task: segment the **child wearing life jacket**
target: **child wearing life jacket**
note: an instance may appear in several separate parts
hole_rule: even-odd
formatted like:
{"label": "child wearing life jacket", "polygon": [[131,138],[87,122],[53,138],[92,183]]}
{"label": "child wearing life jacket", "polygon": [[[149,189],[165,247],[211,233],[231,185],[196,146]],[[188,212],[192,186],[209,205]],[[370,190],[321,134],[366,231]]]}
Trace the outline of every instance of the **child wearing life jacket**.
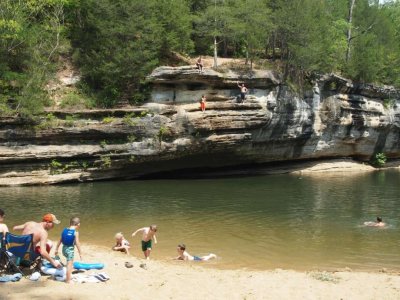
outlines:
{"label": "child wearing life jacket", "polygon": [[65,283],[70,283],[72,275],[73,264],[74,258],[74,251],[75,245],[78,250],[81,261],[82,259],[82,253],[80,245],[79,236],[79,232],[77,231],[80,227],[80,220],[77,216],[70,219],[70,226],[62,231],[61,237],[56,246],[55,255],[57,255],[59,247],[62,242],[63,245],[62,252],[65,257],[67,261],[67,271]]}

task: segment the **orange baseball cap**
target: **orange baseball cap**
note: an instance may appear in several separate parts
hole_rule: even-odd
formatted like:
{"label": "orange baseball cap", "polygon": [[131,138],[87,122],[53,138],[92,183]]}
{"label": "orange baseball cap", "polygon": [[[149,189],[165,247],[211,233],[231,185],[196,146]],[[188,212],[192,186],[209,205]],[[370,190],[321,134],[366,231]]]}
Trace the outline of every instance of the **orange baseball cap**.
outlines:
{"label": "orange baseball cap", "polygon": [[43,222],[51,222],[55,224],[60,224],[60,222],[56,217],[54,214],[49,214],[51,213],[44,215],[42,219]]}

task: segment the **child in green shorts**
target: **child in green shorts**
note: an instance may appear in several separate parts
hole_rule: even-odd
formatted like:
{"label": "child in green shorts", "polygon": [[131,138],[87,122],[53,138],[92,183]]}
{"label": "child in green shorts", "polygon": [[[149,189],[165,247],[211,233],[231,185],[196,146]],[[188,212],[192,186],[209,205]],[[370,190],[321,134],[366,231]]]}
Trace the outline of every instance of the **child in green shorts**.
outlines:
{"label": "child in green shorts", "polygon": [[148,260],[152,249],[152,240],[154,240],[154,243],[157,244],[156,231],[157,233],[157,226],[154,224],[147,227],[145,227],[137,229],[132,235],[133,238],[138,232],[142,232],[142,240],[141,242],[142,246],[142,250],[146,259]]}
{"label": "child in green shorts", "polygon": [[66,283],[70,283],[72,275],[73,264],[74,258],[74,250],[75,246],[77,247],[81,261],[82,259],[82,255],[79,238],[79,232],[77,231],[80,227],[80,220],[77,216],[70,219],[70,226],[64,229],[61,235],[61,237],[56,246],[55,255],[57,255],[59,247],[62,242],[63,245],[62,252],[65,257],[67,261],[67,266]]}

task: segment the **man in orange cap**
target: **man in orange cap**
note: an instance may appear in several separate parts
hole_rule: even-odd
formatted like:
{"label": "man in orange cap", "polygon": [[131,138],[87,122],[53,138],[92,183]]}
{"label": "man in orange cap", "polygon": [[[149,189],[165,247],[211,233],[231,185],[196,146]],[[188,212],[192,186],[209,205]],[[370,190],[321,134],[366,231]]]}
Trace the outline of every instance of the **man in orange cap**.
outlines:
{"label": "man in orange cap", "polygon": [[45,259],[49,261],[53,266],[57,268],[61,268],[62,266],[59,261],[54,260],[49,254],[51,247],[51,243],[48,239],[48,231],[54,227],[54,224],[59,224],[60,222],[54,214],[47,213],[49,214],[44,215],[40,223],[32,221],[29,221],[21,225],[15,226],[12,228],[15,230],[22,230],[22,234],[25,235],[29,234],[33,234],[33,243],[36,247],[36,251]]}

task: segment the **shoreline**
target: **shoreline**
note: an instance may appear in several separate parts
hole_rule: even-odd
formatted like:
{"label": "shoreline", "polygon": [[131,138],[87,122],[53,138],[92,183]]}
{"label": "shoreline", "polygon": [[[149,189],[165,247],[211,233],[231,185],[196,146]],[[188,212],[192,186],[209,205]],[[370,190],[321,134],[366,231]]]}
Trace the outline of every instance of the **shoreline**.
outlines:
{"label": "shoreline", "polygon": [[[376,168],[365,162],[356,161],[350,158],[335,158],[333,159],[322,159],[298,161],[290,161],[264,164],[262,163],[249,166],[236,166],[232,168],[215,169],[210,171],[200,171],[194,176],[193,170],[187,172],[182,170],[176,171],[169,171],[154,175],[150,177],[141,177],[128,180],[159,179],[176,179],[185,178],[204,179],[237,176],[252,176],[289,174],[299,176],[320,176],[321,172],[325,175],[334,176],[361,174],[368,172],[373,172],[391,170],[400,171],[400,159],[394,159],[386,163],[384,167]],[[81,178],[85,172],[80,172],[50,175],[45,171],[40,172],[34,172],[34,174],[13,172],[4,176],[0,176],[0,187],[31,186],[68,184],[73,183],[90,183],[94,181],[82,181]],[[116,180],[111,177],[111,181]]]}
{"label": "shoreline", "polygon": [[[110,277],[109,281],[96,283],[80,283],[74,282],[68,285],[54,280],[49,276],[43,276],[36,282],[23,278],[18,282],[0,283],[0,299],[12,300],[17,299],[146,299],[219,299],[364,299],[400,299],[400,272],[391,273],[340,271],[335,272],[319,271],[313,271],[303,272],[279,269],[262,271],[248,270],[226,270],[204,267],[198,262],[157,261],[153,260],[148,261],[91,245],[82,245],[84,262],[101,262],[105,264],[105,268],[100,271],[94,270],[85,272],[80,274],[89,274],[95,272],[104,272]],[[125,267],[125,261],[133,264],[132,268]],[[141,263],[146,263],[147,269],[139,267]]]}
{"label": "shoreline", "polygon": [[[172,255],[169,257],[154,258],[154,254],[151,255],[149,262],[159,264],[164,264],[167,266],[181,266],[185,267],[187,266],[209,270],[232,272],[238,271],[239,272],[273,272],[277,270],[285,271],[289,271],[301,273],[324,272],[332,273],[343,272],[365,273],[374,274],[379,274],[400,275],[400,269],[387,267],[367,268],[364,269],[345,266],[341,267],[335,267],[331,266],[325,267],[296,268],[280,266],[273,267],[255,268],[247,266],[245,267],[240,266],[236,267],[229,265],[219,263],[222,258],[217,255],[217,258],[206,261],[187,261],[175,260],[172,258],[176,256]],[[132,254],[128,255],[111,250],[111,247],[107,247],[103,245],[99,245],[92,243],[84,243],[86,248],[103,253],[105,258],[109,255],[114,255],[118,257],[125,258],[129,261],[130,259],[135,260],[141,263],[147,263],[143,256],[144,255],[137,256]],[[153,251],[157,251],[157,249]]]}

